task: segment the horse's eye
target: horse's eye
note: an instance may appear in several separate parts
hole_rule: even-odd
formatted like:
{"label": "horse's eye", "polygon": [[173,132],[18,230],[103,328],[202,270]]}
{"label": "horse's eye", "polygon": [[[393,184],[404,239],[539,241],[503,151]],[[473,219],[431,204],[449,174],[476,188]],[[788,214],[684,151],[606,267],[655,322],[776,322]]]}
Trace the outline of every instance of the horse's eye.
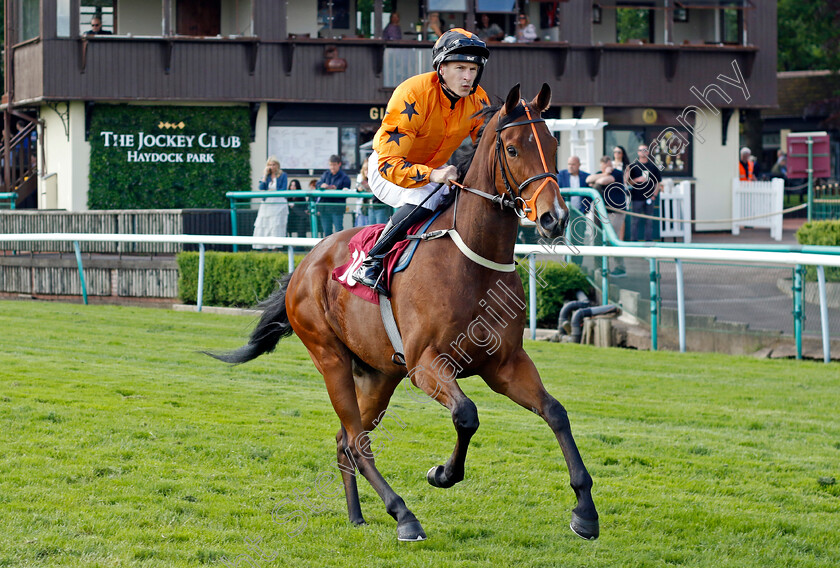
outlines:
{"label": "horse's eye", "polygon": [[515,157],[517,156],[517,152],[515,148],[512,146],[508,146],[506,149],[508,153],[511,157]]}

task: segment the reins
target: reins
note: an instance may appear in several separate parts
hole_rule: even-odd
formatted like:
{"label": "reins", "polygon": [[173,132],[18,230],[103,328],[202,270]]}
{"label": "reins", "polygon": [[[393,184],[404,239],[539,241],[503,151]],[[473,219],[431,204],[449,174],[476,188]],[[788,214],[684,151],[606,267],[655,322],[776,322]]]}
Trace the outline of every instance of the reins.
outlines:
{"label": "reins", "polygon": [[[559,188],[555,174],[549,172],[544,152],[534,124],[546,122],[541,118],[532,118],[530,110],[523,99],[520,105],[512,113],[501,118],[496,129],[496,152],[499,168],[508,195],[493,194],[474,188],[468,187],[456,181],[449,182],[457,187],[453,209],[453,220],[451,228],[432,231],[419,235],[409,236],[408,239],[434,240],[449,235],[460,251],[473,262],[490,269],[503,272],[515,271],[516,263],[503,264],[492,261],[472,251],[462,239],[456,228],[458,199],[461,190],[474,194],[499,205],[502,209],[509,208],[520,218],[527,218],[536,223],[536,214],[535,201],[544,188],[552,181]],[[510,127],[526,125],[530,124],[536,141],[544,172],[533,176],[518,184],[510,171],[506,156],[501,147],[501,132]],[[526,200],[520,196],[528,185],[541,179],[543,181],[530,199]],[[518,195],[514,194],[508,178],[517,186]],[[493,167],[493,184],[495,187],[496,171]],[[522,115],[527,116],[527,120],[516,121]]]}

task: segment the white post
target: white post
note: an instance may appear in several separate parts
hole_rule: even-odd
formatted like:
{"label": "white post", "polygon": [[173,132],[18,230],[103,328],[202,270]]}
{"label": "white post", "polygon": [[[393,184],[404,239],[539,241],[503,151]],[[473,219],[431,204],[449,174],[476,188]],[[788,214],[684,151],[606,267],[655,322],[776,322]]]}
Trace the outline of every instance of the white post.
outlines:
{"label": "white post", "polygon": [[530,325],[531,339],[536,341],[537,298],[536,295],[536,280],[535,276],[536,272],[535,261],[535,254],[529,254],[529,307]]}
{"label": "white post", "polygon": [[[679,185],[682,202],[680,213],[681,213],[681,217],[687,221],[691,220],[691,181],[682,181]],[[684,222],[682,227],[683,231],[683,239],[685,244],[691,244],[692,223],[688,222]]]}
{"label": "white post", "polygon": [[[742,213],[740,205],[740,192],[741,190],[739,178],[733,178],[732,185],[732,207],[731,218],[736,219],[742,217]],[[739,235],[740,231],[737,221],[733,221],[731,231],[733,235]]]}
{"label": "white post", "polygon": [[[773,178],[771,182],[771,211],[782,211],[784,208],[783,203],[784,199],[783,195],[784,191],[784,180],[781,178]],[[771,217],[771,237],[777,241],[781,241],[783,237],[783,215],[780,213]]]}
{"label": "white post", "polygon": [[684,280],[682,262],[679,258],[675,260],[676,270],[677,298],[678,306],[678,328],[680,352],[684,353],[686,349],[685,307],[684,288]]}
{"label": "white post", "polygon": [[824,266],[817,266],[818,283],[820,300],[820,313],[822,337],[823,346],[824,362],[829,363],[831,359],[830,354],[830,346],[829,325],[825,273]]}
{"label": "white post", "polygon": [[202,309],[203,297],[204,274],[205,264],[205,246],[201,242],[199,245],[199,265],[198,272],[197,295],[197,309],[200,313]]}

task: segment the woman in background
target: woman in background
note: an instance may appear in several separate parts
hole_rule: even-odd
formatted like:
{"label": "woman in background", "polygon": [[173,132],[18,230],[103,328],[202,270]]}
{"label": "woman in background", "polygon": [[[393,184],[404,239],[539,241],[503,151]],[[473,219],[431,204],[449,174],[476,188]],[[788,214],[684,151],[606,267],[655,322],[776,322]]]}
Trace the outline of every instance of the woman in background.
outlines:
{"label": "woman in background", "polygon": [[[254,228],[254,237],[286,237],[289,208],[286,198],[278,197],[262,198]],[[287,175],[281,170],[279,162],[276,157],[272,156],[267,160],[263,178],[258,185],[260,191],[286,191],[288,186]],[[253,245],[254,249],[276,249],[280,246],[270,245]]]}

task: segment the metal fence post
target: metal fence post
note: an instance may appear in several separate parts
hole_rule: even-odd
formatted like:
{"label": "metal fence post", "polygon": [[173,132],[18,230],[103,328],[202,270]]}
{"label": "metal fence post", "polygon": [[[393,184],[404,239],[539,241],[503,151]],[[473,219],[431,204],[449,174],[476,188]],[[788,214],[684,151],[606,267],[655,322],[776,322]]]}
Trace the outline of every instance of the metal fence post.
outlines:
{"label": "metal fence post", "polygon": [[819,265],[817,269],[820,304],[820,313],[823,349],[824,362],[829,363],[831,359],[830,352],[830,342],[829,327],[828,312],[826,288],[825,271],[824,266]]}
{"label": "metal fence post", "polygon": [[802,265],[796,265],[794,269],[793,282],[793,303],[794,329],[796,348],[796,359],[802,359],[802,269]]}
{"label": "metal fence post", "polygon": [[686,349],[685,304],[684,291],[684,280],[682,262],[680,259],[676,259],[676,280],[677,292],[678,314],[678,320],[679,342],[680,352],[684,353]]}
{"label": "metal fence post", "polygon": [[[229,198],[231,206],[231,226],[232,236],[238,236],[238,229],[236,209],[236,201],[234,197]],[[233,252],[238,252],[238,245],[234,243],[233,248]]]}
{"label": "metal fence post", "polygon": [[294,249],[292,246],[288,246],[288,272],[291,273],[294,271],[295,266],[294,253]]}
{"label": "metal fence post", "polygon": [[535,254],[529,254],[529,309],[530,325],[531,339],[536,341],[537,307],[536,284],[536,279]]}
{"label": "metal fence post", "polygon": [[649,259],[650,275],[650,303],[651,325],[651,350],[655,352],[658,348],[658,333],[657,310],[657,273],[656,260],[652,258]]}
{"label": "metal fence post", "polygon": [[81,289],[83,297],[84,304],[88,306],[88,300],[86,288],[86,283],[84,275],[80,245],[79,241],[75,241],[73,242],[78,269]]}
{"label": "metal fence post", "polygon": [[602,296],[602,305],[606,305],[609,304],[609,284],[608,280],[609,260],[607,256],[602,257],[602,265],[601,270],[602,276],[601,280]]}
{"label": "metal fence post", "polygon": [[202,311],[203,299],[204,274],[205,268],[205,245],[201,242],[199,245],[199,265],[198,272],[197,295],[197,309],[200,313]]}

